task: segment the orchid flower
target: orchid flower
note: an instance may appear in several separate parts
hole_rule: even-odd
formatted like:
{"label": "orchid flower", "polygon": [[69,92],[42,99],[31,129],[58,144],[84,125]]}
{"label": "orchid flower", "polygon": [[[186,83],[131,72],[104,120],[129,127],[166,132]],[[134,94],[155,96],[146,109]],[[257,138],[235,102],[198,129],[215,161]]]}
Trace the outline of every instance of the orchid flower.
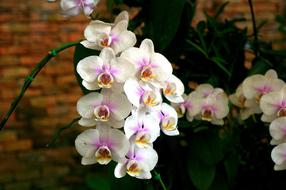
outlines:
{"label": "orchid flower", "polygon": [[89,127],[98,124],[103,124],[117,128],[121,128],[124,124],[124,120],[129,114],[131,110],[131,105],[125,95],[121,93],[116,93],[109,90],[103,90],[102,93],[93,92],[86,95],[80,98],[77,103],[77,110],[82,118],[78,121],[80,125]]}
{"label": "orchid flower", "polygon": [[141,83],[143,82],[140,82],[133,78],[131,78],[127,80],[124,85],[124,91],[127,96],[128,100],[137,108],[142,107],[152,108],[158,106],[162,103],[162,97],[160,92],[159,89],[155,88],[155,87],[144,84]]}
{"label": "orchid flower", "polygon": [[175,75],[171,75],[170,78],[167,79],[165,83],[164,81],[163,88],[163,93],[166,98],[171,102],[175,103],[179,103],[184,102],[184,100],[182,96],[184,92],[184,86],[181,80],[176,77]]}
{"label": "orchid flower", "polygon": [[275,170],[285,170],[286,168],[286,143],[281,143],[283,144],[280,144],[273,149],[271,153],[271,157],[275,164],[274,169]]}
{"label": "orchid flower", "polygon": [[84,32],[84,35],[86,39],[80,43],[87,48],[98,50],[100,50],[106,47],[110,47],[114,50],[115,54],[117,54],[125,50],[130,47],[134,46],[136,42],[136,37],[134,33],[130,31],[127,30],[128,24],[128,13],[125,11],[121,12],[116,19],[114,24],[106,23],[98,20],[92,21],[91,22],[86,28]]}
{"label": "orchid flower", "polygon": [[195,93],[193,92],[188,95],[188,96],[185,94],[182,95],[184,102],[180,103],[173,103],[171,104],[175,109],[177,113],[178,117],[178,118],[182,118],[186,112],[186,116],[187,120],[191,122],[196,115],[199,114],[200,110],[201,98]]}
{"label": "orchid flower", "polygon": [[152,146],[152,144],[157,138],[160,134],[160,129],[159,122],[156,118],[149,114],[150,115],[143,115],[133,114],[126,119],[124,126],[124,131],[127,138],[132,139],[133,139],[135,144],[139,147],[143,148],[145,147]]}
{"label": "orchid flower", "polygon": [[63,11],[64,16],[75,16],[79,14],[82,10],[86,16],[89,16],[93,11],[95,7],[99,1],[100,0],[61,0],[60,5]]}
{"label": "orchid flower", "polygon": [[271,122],[269,129],[270,133],[270,134],[272,137],[272,139],[270,143],[273,145],[276,145],[281,143],[285,143],[286,141],[286,117],[280,117]]}
{"label": "orchid flower", "polygon": [[195,92],[196,93],[198,97],[202,98],[206,98],[211,94],[215,93],[215,91],[216,91],[220,88],[215,88],[210,84],[204,83],[206,84],[200,84],[200,85],[196,87]]}
{"label": "orchid flower", "polygon": [[248,118],[253,114],[256,114],[261,113],[260,107],[259,106],[254,98],[252,99],[246,99],[246,98],[243,93],[242,86],[243,85],[239,85],[235,93],[229,96],[229,100],[232,101],[230,102],[240,108],[240,117],[243,121],[244,120]]}
{"label": "orchid flower", "polygon": [[156,151],[151,147],[144,148],[140,148],[131,143],[131,145],[128,153],[124,162],[118,163],[114,171],[114,173],[115,177],[119,178],[123,177],[127,174],[126,173],[133,177],[135,177],[139,179],[151,179],[152,175],[151,175],[150,171],[153,170],[156,165],[158,161],[158,155]]}
{"label": "orchid flower", "polygon": [[98,163],[102,165],[106,165],[112,160],[119,162],[123,160],[129,149],[129,142],[125,136],[120,130],[111,128],[104,126],[99,125],[96,129],[88,129],[83,132],[76,138],[75,142],[75,146],[77,151],[82,157],[81,163],[84,165],[88,165]]}
{"label": "orchid flower", "polygon": [[285,86],[278,91],[275,91],[267,94],[263,96],[262,97],[260,101],[260,106],[263,113],[261,120],[266,122],[270,122],[276,118],[278,117],[282,117],[286,116],[286,86]]}
{"label": "orchid flower", "polygon": [[[118,83],[123,83],[130,77],[134,76],[135,72],[135,67],[129,62],[120,58],[116,58],[114,52],[111,48],[104,48],[101,52],[99,56],[90,56],[83,59],[78,63],[77,67],[77,71],[83,80],[82,85],[89,90],[96,90],[102,88],[111,88],[114,86],[119,86]],[[114,88],[117,89],[119,88]]]}
{"label": "orchid flower", "polygon": [[226,117],[229,111],[228,102],[228,98],[222,89],[217,89],[215,92],[209,95],[204,99],[201,102],[200,106],[201,106],[200,110],[201,110],[199,115],[197,117],[198,119],[202,119],[203,120],[208,121],[215,125],[223,125],[223,118]]}
{"label": "orchid flower", "polygon": [[154,47],[153,43],[150,39],[146,39],[144,40],[143,40],[139,48],[133,47],[130,48],[123,52],[122,53],[120,57],[121,57],[128,60],[135,65],[136,69],[136,75],[139,80],[156,86],[160,86],[161,83],[164,82],[171,77],[172,73],[172,67],[170,63],[164,56],[159,53],[154,52]]}
{"label": "orchid flower", "polygon": [[160,126],[163,133],[170,136],[179,135],[179,132],[177,128],[178,118],[178,116],[176,110],[171,106],[166,103],[162,103],[161,108],[161,109],[159,112],[158,116],[160,120]]}
{"label": "orchid flower", "polygon": [[245,79],[242,84],[243,92],[244,96],[248,99],[255,99],[258,103],[259,105],[259,102],[262,96],[271,92],[276,91],[281,89],[285,83],[281,80],[277,78],[277,74],[276,71],[272,70],[268,70],[264,75],[259,74],[253,75]]}

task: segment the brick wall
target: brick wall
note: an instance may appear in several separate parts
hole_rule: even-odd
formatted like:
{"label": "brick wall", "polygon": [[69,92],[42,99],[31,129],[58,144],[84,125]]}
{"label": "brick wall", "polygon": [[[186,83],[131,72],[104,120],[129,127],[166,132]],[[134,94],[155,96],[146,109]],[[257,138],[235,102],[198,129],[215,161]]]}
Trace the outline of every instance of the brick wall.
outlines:
{"label": "brick wall", "polygon": [[[82,95],[74,77],[72,64],[73,48],[62,53],[54,59],[41,71],[24,96],[16,111],[11,117],[7,124],[7,128],[0,132],[0,189],[10,190],[41,189],[68,189],[72,185],[81,185],[84,181],[84,174],[93,167],[82,167],[79,162],[79,157],[73,148],[73,140],[79,132],[76,128],[63,133],[56,147],[50,148],[45,147],[58,127],[67,123],[77,116],[75,108],[76,101]],[[49,3],[44,0],[10,0],[8,1],[0,1],[0,99],[0,116],[7,110],[13,98],[18,94],[24,78],[31,70],[34,65],[51,49],[57,47],[61,44],[83,38],[83,31],[88,21],[83,15],[69,19],[63,18],[59,13],[58,3]],[[277,25],[274,21],[277,13],[282,12],[283,0],[255,0],[254,4],[258,22],[264,19],[268,19],[268,23],[260,33],[264,39],[273,41],[275,48],[286,48],[285,41],[282,41],[283,35],[277,31]],[[251,33],[251,26],[249,10],[246,0],[232,0],[225,11],[224,18],[233,17],[245,17],[247,22],[241,24],[241,28],[246,25]],[[211,13],[221,1],[217,0],[198,0],[198,10],[194,23],[203,18],[202,9]],[[102,1],[98,8],[99,12],[104,13],[104,17],[110,17]]]}

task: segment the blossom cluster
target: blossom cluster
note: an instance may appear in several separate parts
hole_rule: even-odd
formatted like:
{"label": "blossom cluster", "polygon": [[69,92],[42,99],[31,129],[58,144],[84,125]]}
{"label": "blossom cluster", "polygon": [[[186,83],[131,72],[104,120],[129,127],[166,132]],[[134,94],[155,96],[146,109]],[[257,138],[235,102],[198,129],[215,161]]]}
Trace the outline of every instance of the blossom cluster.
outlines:
{"label": "blossom cluster", "polygon": [[128,22],[128,13],[125,10],[116,17],[114,24],[106,23],[98,20],[92,21],[86,28],[84,32],[85,40],[80,43],[87,48],[100,50],[100,55],[89,56],[79,61],[76,69],[82,80],[82,85],[91,92],[80,98],[77,103],[77,110],[81,117],[79,123],[81,126],[90,127],[79,135],[75,141],[76,149],[82,157],[81,164],[86,165],[98,163],[103,165],[107,164],[112,160],[118,163],[113,174],[119,178],[127,174],[134,177],[142,179],[148,179],[152,177],[150,171],[154,168],[158,161],[158,154],[153,148],[153,143],[160,135],[160,131],[167,135],[178,135],[177,124],[178,117],[175,109],[168,104],[163,102],[162,93],[170,102],[177,103],[183,102],[184,86],[180,80],[172,74],[172,67],[170,62],[162,55],[155,52],[153,42],[149,39],[144,39],[139,47],[134,47],[136,40],[135,34],[127,30]]}
{"label": "blossom cluster", "polygon": [[229,111],[228,102],[228,98],[223,89],[219,88],[215,88],[209,84],[201,84],[192,92],[188,95],[184,94],[183,96],[184,100],[182,103],[172,103],[172,105],[177,111],[179,117],[183,117],[186,112],[186,119],[191,122],[194,119],[202,120],[210,122],[215,125],[223,125],[224,123],[223,119],[228,115]]}
{"label": "blossom cluster", "polygon": [[282,80],[278,78],[277,73],[273,70],[268,70],[264,75],[258,74],[247,77],[237,89],[235,94],[231,95],[230,99],[232,103],[240,108],[240,116],[243,121],[253,114],[263,113],[261,119],[264,122],[269,122],[270,124],[269,130],[272,137],[271,144],[273,145],[277,145],[272,151],[271,155],[272,159],[275,163],[274,170],[282,170],[286,169],[286,85]]}

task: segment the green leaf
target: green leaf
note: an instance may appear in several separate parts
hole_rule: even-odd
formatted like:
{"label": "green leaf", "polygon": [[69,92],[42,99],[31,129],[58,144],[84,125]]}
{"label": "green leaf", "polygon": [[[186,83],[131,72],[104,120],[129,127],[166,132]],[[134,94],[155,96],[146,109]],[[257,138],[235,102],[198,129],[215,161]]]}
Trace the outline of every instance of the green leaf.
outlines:
{"label": "green leaf", "polygon": [[167,2],[164,0],[155,0],[157,1],[152,0],[151,2],[150,0],[149,14],[146,23],[145,27],[146,31],[149,35],[149,36],[153,41],[155,45],[156,49],[157,47],[159,51],[161,51],[167,48],[167,47],[172,41],[178,29],[186,0],[170,0]]}
{"label": "green leaf", "polygon": [[201,47],[189,40],[187,40],[187,44],[188,43],[193,46],[193,47],[199,51],[207,58],[208,58],[208,55]]}
{"label": "green leaf", "polygon": [[216,175],[214,180],[209,189],[212,190],[228,190],[229,188],[228,189],[228,184],[223,173],[216,172]]}
{"label": "green leaf", "polygon": [[272,64],[266,59],[262,57],[258,57],[253,60],[253,66],[249,72],[248,75],[251,76],[249,75],[259,74],[263,74],[269,69],[272,67]]}
{"label": "green leaf", "polygon": [[82,45],[80,44],[76,46],[74,53],[74,69],[75,75],[77,79],[79,85],[83,93],[86,94],[90,92],[90,91],[85,88],[82,84],[82,79],[76,71],[76,69],[78,62],[86,57],[94,55],[99,55],[99,51],[94,50],[86,48]]}
{"label": "green leaf", "polygon": [[230,154],[228,158],[224,161],[224,165],[226,173],[229,183],[230,184],[232,184],[234,182],[235,178],[237,175],[237,173],[239,165],[239,158],[238,154],[237,154],[233,152],[234,153]]}
{"label": "green leaf", "polygon": [[219,15],[223,12],[226,6],[229,2],[227,1],[225,2],[216,9],[218,10],[216,10],[214,18],[217,19]]}
{"label": "green leaf", "polygon": [[212,57],[211,60],[212,61],[221,69],[228,75],[229,78],[231,75],[230,71],[225,67],[226,62],[221,58],[219,57]]}
{"label": "green leaf", "polygon": [[205,190],[209,188],[213,181],[215,176],[216,170],[216,168],[217,167],[208,165],[203,162],[193,154],[191,153],[189,158],[188,161],[188,171],[192,182],[198,190]]}
{"label": "green leaf", "polygon": [[208,129],[210,130],[204,130],[197,133],[196,134],[193,138],[191,144],[191,152],[197,156],[200,160],[206,164],[211,165],[215,165],[220,161],[222,160],[224,155],[224,151],[222,145],[223,141],[218,135],[218,130],[212,130]]}
{"label": "green leaf", "polygon": [[108,177],[99,175],[93,175],[91,174],[87,176],[85,180],[88,187],[93,190],[111,190],[108,179]]}

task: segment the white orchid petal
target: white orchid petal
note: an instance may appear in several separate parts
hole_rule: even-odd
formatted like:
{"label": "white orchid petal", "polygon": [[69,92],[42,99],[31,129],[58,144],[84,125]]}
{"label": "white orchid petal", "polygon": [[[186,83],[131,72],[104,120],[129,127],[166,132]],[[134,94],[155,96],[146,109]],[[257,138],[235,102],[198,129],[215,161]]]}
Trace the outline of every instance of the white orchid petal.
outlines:
{"label": "white orchid petal", "polygon": [[114,93],[111,95],[112,105],[111,111],[112,113],[112,117],[117,120],[122,120],[124,119],[130,114],[132,106],[125,95],[121,93]]}
{"label": "white orchid petal", "polygon": [[153,70],[157,80],[163,82],[167,80],[172,74],[173,69],[170,62],[162,55],[158,53],[153,53],[151,59],[151,64],[154,65]]}
{"label": "white orchid petal", "polygon": [[108,64],[109,65],[112,59],[113,61],[115,58],[115,54],[112,48],[106,47],[107,48],[103,48],[100,53],[99,57],[102,58],[103,64],[106,65]]}
{"label": "white orchid petal", "polygon": [[84,80],[91,83],[95,81],[98,75],[97,71],[102,68],[103,63],[101,58],[97,56],[90,56],[85,58],[78,62],[77,69],[76,69],[78,73],[81,77]]}
{"label": "white orchid petal", "polygon": [[87,41],[89,40],[84,40],[80,42],[84,47],[91,49],[97,50],[101,50],[102,48],[102,47],[98,45],[99,44],[92,42]]}
{"label": "white orchid petal", "polygon": [[279,165],[286,161],[286,156],[285,158],[286,152],[286,143],[282,143],[282,144],[277,145],[279,146],[274,147],[271,153],[271,157],[272,159],[275,163],[275,164]]}
{"label": "white orchid petal", "polygon": [[154,45],[152,41],[153,40],[148,39],[144,39],[141,43],[139,48],[143,51],[148,55],[150,56],[151,55],[154,53]]}
{"label": "white orchid petal", "polygon": [[140,161],[144,163],[149,167],[145,170],[149,171],[153,170],[156,165],[158,161],[158,155],[156,151],[152,148],[150,147],[143,149],[136,147],[135,146],[135,151],[136,157],[141,159],[143,161]]}
{"label": "white orchid petal", "polygon": [[86,89],[91,90],[97,90],[101,88],[100,86],[99,88],[97,81],[93,82],[88,82],[84,80],[83,79],[82,84]]}
{"label": "white orchid petal", "polygon": [[127,79],[135,76],[135,72],[136,72],[135,66],[126,59],[120,57],[116,60],[118,61],[112,65],[117,71],[116,75],[115,73],[116,78],[115,78],[117,82],[122,83],[126,81]]}
{"label": "white orchid petal", "polygon": [[122,31],[117,37],[118,38],[111,46],[114,50],[116,54],[117,54],[135,45],[137,40],[136,37],[136,36],[133,32],[125,30],[126,31]]}
{"label": "white orchid petal", "polygon": [[118,163],[115,168],[114,173],[115,177],[117,178],[121,178],[125,176],[126,174],[126,164],[120,163]]}
{"label": "white orchid petal", "polygon": [[136,115],[132,115],[130,116],[125,120],[124,129],[125,134],[128,139],[136,133],[141,126],[140,122],[137,117]]}
{"label": "white orchid petal", "polygon": [[102,101],[103,100],[103,96],[100,94],[96,92],[92,92],[80,98],[77,103],[77,110],[80,115],[85,118],[92,118],[94,115],[94,110],[95,106],[99,105]]}
{"label": "white orchid petal", "polygon": [[127,11],[122,11],[121,13],[117,15],[115,19],[114,24],[116,24],[123,20],[129,21],[129,15]]}
{"label": "white orchid petal", "polygon": [[94,158],[96,157],[82,157],[81,164],[84,165],[89,165],[97,163],[96,159]]}
{"label": "white orchid petal", "polygon": [[140,100],[142,95],[142,91],[143,91],[139,84],[137,80],[131,78],[127,80],[124,85],[124,91],[127,96],[128,100],[136,107],[139,107],[140,104]]}
{"label": "white orchid petal", "polygon": [[86,157],[90,157],[96,151],[97,147],[94,143],[99,142],[99,134],[98,130],[94,129],[87,129],[79,135],[77,137],[75,141],[75,146],[77,151],[81,156]]}
{"label": "white orchid petal", "polygon": [[269,127],[269,131],[271,136],[272,136],[273,139],[278,140],[276,141],[286,140],[286,117],[281,117],[279,118],[278,118],[273,121],[272,122]]}
{"label": "white orchid petal", "polygon": [[78,121],[79,125],[87,127],[91,127],[96,125],[96,121],[94,119],[82,118]]}
{"label": "white orchid petal", "polygon": [[84,35],[86,39],[90,42],[94,42],[94,43],[98,42],[99,39],[102,34],[109,34],[111,30],[111,25],[108,23],[103,22],[98,20],[94,21],[91,21],[89,25],[86,28],[84,32]]}

